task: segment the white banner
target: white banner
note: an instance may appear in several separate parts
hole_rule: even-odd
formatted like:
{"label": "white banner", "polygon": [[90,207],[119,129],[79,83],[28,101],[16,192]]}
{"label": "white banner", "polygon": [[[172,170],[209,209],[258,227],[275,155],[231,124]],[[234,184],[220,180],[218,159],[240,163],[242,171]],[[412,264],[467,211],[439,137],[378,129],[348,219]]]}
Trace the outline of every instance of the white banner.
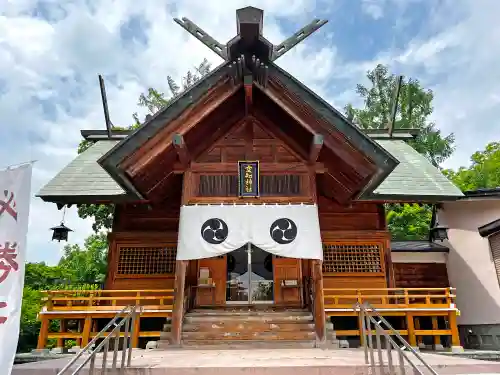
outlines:
{"label": "white banner", "polygon": [[0,347],[0,374],[10,375],[18,342],[23,289],[26,253],[26,240],[28,228],[28,222],[30,199],[32,168],[31,163],[19,167],[0,171]]}
{"label": "white banner", "polygon": [[284,257],[322,260],[322,246],[317,205],[293,205],[198,205],[181,207],[177,253],[177,260],[201,259],[213,257],[230,252],[250,243],[270,253]]}

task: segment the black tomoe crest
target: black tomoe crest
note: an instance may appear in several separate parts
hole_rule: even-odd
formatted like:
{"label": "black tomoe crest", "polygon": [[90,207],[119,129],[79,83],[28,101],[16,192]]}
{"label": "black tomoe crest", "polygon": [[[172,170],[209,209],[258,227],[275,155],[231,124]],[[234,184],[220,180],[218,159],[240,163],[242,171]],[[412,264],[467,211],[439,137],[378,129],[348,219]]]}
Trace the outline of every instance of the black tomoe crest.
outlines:
{"label": "black tomoe crest", "polygon": [[217,245],[225,241],[227,237],[229,232],[227,224],[223,220],[216,218],[211,218],[204,222],[201,228],[201,235],[203,239],[207,242],[211,244]]}
{"label": "black tomoe crest", "polygon": [[270,235],[273,240],[279,244],[288,244],[294,241],[297,236],[298,231],[295,223],[291,219],[285,218],[281,218],[275,221],[274,221],[270,228]]}

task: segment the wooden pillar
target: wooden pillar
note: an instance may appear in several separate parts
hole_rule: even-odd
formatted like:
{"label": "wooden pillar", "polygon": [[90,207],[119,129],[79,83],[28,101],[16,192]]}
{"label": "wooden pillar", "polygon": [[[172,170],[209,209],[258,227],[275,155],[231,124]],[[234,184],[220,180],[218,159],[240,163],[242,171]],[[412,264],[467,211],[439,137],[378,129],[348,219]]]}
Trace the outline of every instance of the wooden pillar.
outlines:
{"label": "wooden pillar", "polygon": [[450,311],[449,314],[448,318],[449,324],[449,328],[451,331],[451,346],[454,347],[461,347],[457,323],[457,318],[456,311]]}
{"label": "wooden pillar", "polygon": [[[415,317],[414,320],[415,330],[420,330],[421,328],[420,321],[420,317]],[[417,346],[421,347],[420,346],[420,344],[423,344],[423,336],[419,335],[417,335],[416,338],[417,342]]]}
{"label": "wooden pillar", "polygon": [[133,348],[137,348],[139,347],[140,327],[140,316],[141,315],[137,314],[135,320],[133,330],[133,335],[131,338],[131,344]]}
{"label": "wooden pillar", "polygon": [[[59,332],[61,334],[66,332],[66,322],[64,319],[60,319]],[[57,348],[64,348],[64,338],[60,337],[57,340]]]}
{"label": "wooden pillar", "polygon": [[322,261],[318,260],[314,260],[312,265],[314,289],[313,301],[314,305],[314,311],[315,315],[314,318],[316,333],[317,338],[319,342],[324,342],[326,338],[325,331],[326,327],[325,325],[326,321],[326,317],[324,305],[323,279],[322,270]]}
{"label": "wooden pillar", "polygon": [[91,316],[87,316],[84,321],[83,329],[82,333],[81,348],[85,347],[89,343],[92,326],[92,320]]}
{"label": "wooden pillar", "polygon": [[45,349],[47,341],[47,339],[49,331],[49,324],[50,322],[48,318],[43,315],[41,315],[41,324],[37,345],[37,349]]}
{"label": "wooden pillar", "polygon": [[[433,341],[435,351],[436,349],[441,347],[441,340],[440,335],[433,335]],[[438,321],[438,317],[436,316],[434,316],[430,319],[432,319],[432,329],[433,331],[437,331],[439,328]]]}
{"label": "wooden pillar", "polygon": [[[78,320],[77,327],[77,332],[81,332],[82,328],[82,321],[80,320]],[[81,347],[82,338],[80,337],[76,339],[76,346]]]}
{"label": "wooden pillar", "polygon": [[360,346],[363,346],[365,338],[363,334],[363,324],[366,324],[362,316],[361,312],[359,312],[358,315],[358,325],[360,341]]}
{"label": "wooden pillar", "polygon": [[184,292],[186,271],[188,261],[176,261],[175,281],[174,292],[174,303],[172,315],[171,336],[171,344],[176,345],[180,345],[181,341],[182,325],[184,314]]}
{"label": "wooden pillar", "polygon": [[408,335],[408,341],[410,345],[411,346],[415,348],[417,347],[417,343],[415,333],[414,317],[412,313],[407,313],[406,315],[406,319]]}

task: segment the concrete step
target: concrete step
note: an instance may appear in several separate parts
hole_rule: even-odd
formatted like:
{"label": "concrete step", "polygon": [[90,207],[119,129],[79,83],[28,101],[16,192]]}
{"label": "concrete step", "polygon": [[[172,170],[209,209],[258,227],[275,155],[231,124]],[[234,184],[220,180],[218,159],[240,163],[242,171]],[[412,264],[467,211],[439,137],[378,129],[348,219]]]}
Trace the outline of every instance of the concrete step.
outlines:
{"label": "concrete step", "polygon": [[304,340],[315,340],[316,334],[312,331],[281,331],[275,332],[271,331],[265,332],[255,332],[249,331],[245,332],[223,331],[210,331],[206,332],[182,332],[182,342],[191,341],[200,341],[204,342],[209,340],[213,341],[242,340],[251,341],[249,340],[266,341],[297,340],[299,341]]}
{"label": "concrete step", "polygon": [[275,323],[277,322],[268,322],[254,321],[256,322],[243,321],[239,322],[235,321],[222,321],[218,322],[210,322],[188,323],[183,325],[183,332],[225,331],[244,332],[251,331],[255,332],[272,331],[313,331],[315,327],[313,323],[303,322],[299,321],[295,322],[288,322],[290,321]]}

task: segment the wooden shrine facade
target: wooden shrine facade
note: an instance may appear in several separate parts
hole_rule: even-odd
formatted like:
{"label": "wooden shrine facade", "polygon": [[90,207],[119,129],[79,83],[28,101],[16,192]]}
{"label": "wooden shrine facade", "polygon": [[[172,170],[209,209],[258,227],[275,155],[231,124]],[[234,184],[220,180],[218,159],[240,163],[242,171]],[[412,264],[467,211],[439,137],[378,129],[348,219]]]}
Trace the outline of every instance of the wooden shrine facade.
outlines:
{"label": "wooden shrine facade", "polygon": [[[450,336],[452,346],[459,346],[453,291],[449,288],[398,289],[392,263],[390,235],[387,229],[384,208],[385,202],[437,202],[458,197],[460,192],[403,140],[409,132],[394,132],[395,136],[389,139],[379,133],[367,134],[273,62],[292,42],[273,47],[262,35],[262,11],[249,7],[237,11],[238,35],[225,46],[215,41],[207,42],[209,36],[185,18],[180,24],[225,59],[224,63],[149,119],[137,131],[82,131],[82,136],[95,143],[77,158],[38,194],[43,199],[60,205],[105,203],[115,206],[113,226],[109,238],[108,272],[104,290],[76,296],[68,292],[49,292],[43,313],[39,347],[45,347],[48,338],[66,339],[75,338],[83,346],[96,332],[95,320],[112,317],[123,305],[134,302],[145,307],[141,319],[170,317],[172,321],[170,339],[173,344],[180,344],[184,314],[191,309],[201,307],[217,308],[237,302],[241,305],[264,304],[283,307],[299,307],[313,311],[317,340],[324,341],[326,317],[358,316],[351,306],[356,302],[369,301],[389,315],[402,316],[406,322],[402,330],[416,347],[417,335]],[[284,205],[295,204],[317,205],[323,260],[288,258],[264,253],[258,261],[259,249],[249,248],[249,258],[238,258],[235,251],[215,257],[195,260],[178,260],[177,253],[181,206],[208,205]],[[261,267],[260,280],[247,280],[264,286],[253,299],[251,285],[245,293],[232,289],[232,272],[248,260],[248,267]],[[258,173],[252,177],[258,193],[253,197],[241,197],[242,178],[237,163],[258,161]],[[77,333],[70,333],[62,322],[60,333],[48,333],[49,320],[67,321],[69,314],[80,321]],[[432,317],[432,327],[426,331],[415,325],[417,316]],[[140,329],[141,338],[159,337],[159,331]],[[359,336],[359,328],[344,329],[346,336]],[[324,23],[315,21],[304,34],[310,34]],[[74,188],[75,171],[81,172],[79,190]],[[242,268],[237,276],[247,273],[253,268]],[[193,236],[199,235],[199,228],[193,228]],[[409,184],[402,190],[398,184]]]}

